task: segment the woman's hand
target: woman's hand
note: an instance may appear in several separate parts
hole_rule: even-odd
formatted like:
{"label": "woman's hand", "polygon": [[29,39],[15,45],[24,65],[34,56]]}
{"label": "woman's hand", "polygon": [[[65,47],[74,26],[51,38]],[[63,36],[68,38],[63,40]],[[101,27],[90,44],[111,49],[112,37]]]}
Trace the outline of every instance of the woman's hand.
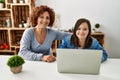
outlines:
{"label": "woman's hand", "polygon": [[43,55],[42,60],[43,61],[48,62],[52,62],[56,60],[55,56],[51,55]]}

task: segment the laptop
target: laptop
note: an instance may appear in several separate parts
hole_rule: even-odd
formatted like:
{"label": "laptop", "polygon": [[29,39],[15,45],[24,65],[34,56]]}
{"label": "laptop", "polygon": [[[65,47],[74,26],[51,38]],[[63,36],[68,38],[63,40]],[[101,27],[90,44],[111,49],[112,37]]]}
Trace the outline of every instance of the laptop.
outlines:
{"label": "laptop", "polygon": [[68,73],[83,74],[99,74],[101,62],[102,54],[102,50],[96,50],[80,49],[59,49],[55,50],[57,51],[57,58],[56,56],[57,62],[57,66],[58,72],[63,73]]}

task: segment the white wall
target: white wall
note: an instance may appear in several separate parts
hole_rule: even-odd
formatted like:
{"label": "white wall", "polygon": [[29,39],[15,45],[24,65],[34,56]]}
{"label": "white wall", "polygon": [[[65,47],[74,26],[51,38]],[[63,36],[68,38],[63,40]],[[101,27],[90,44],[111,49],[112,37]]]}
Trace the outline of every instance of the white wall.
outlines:
{"label": "white wall", "polygon": [[107,50],[109,57],[120,58],[120,40],[120,36],[119,38],[120,32],[119,34],[120,26],[120,0],[36,0],[36,6],[38,6],[42,4],[47,5],[54,9],[56,13],[60,15],[60,27],[64,29],[67,29],[72,28],[77,20],[77,19],[82,18],[86,18],[90,20],[93,28],[94,24],[98,22],[99,23],[103,26],[101,26],[101,31],[105,33],[106,37],[105,38],[105,49]]}

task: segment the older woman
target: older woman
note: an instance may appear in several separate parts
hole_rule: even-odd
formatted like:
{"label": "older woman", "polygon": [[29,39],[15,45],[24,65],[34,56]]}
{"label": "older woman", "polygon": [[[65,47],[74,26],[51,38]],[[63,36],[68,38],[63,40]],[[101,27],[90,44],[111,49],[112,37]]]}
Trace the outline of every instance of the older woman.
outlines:
{"label": "older woman", "polygon": [[69,35],[68,33],[56,31],[51,29],[50,27],[52,27],[55,19],[55,15],[54,11],[50,7],[43,5],[36,7],[32,10],[30,21],[31,21],[32,27],[25,30],[21,39],[20,45],[20,49],[19,54],[21,56],[25,59],[27,60],[38,61],[52,62],[56,60],[54,56],[52,54],[51,56],[50,50],[53,40],[61,40],[68,35]]}

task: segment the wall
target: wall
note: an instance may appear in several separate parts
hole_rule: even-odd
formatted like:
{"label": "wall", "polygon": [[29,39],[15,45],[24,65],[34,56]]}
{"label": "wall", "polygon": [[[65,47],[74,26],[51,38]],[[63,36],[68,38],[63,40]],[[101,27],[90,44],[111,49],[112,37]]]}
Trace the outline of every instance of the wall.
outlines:
{"label": "wall", "polygon": [[86,18],[90,20],[93,28],[95,23],[99,22],[101,25],[101,26],[100,30],[105,33],[106,37],[105,38],[105,49],[107,50],[109,57],[118,58],[120,58],[120,40],[119,34],[120,26],[120,8],[120,0],[36,0],[36,6],[43,4],[52,7],[55,11],[60,17],[60,23],[59,27],[63,29],[69,29],[73,27],[77,19],[82,18]]}

